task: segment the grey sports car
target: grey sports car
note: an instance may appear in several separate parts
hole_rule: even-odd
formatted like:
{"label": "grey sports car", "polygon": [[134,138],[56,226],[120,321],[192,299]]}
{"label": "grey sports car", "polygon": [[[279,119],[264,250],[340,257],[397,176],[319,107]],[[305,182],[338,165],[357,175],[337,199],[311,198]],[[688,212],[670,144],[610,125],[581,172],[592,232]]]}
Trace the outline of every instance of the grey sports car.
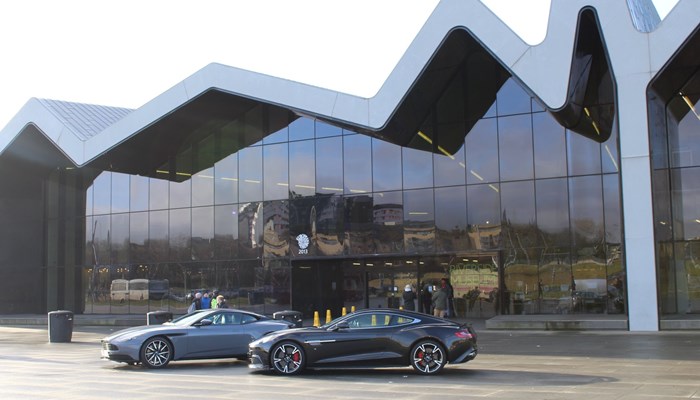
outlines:
{"label": "grey sports car", "polygon": [[140,363],[149,368],[163,368],[171,361],[178,360],[197,359],[232,358],[246,359],[249,343],[269,333],[293,327],[293,323],[282,320],[275,320],[262,315],[247,311],[232,309],[212,309],[196,311],[160,325],[149,325],[123,329],[102,339],[102,358],[134,365]]}

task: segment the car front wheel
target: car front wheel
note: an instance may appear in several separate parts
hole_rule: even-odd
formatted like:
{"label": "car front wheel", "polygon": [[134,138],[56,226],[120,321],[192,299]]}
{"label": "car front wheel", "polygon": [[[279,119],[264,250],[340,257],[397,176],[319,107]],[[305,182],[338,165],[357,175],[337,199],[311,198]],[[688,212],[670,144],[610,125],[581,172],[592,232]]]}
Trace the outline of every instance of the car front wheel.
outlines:
{"label": "car front wheel", "polygon": [[154,369],[165,367],[173,357],[173,351],[171,343],[163,337],[154,337],[147,340],[142,347],[140,357],[141,361],[146,367]]}
{"label": "car front wheel", "polygon": [[427,340],[418,343],[414,346],[411,352],[411,365],[418,373],[427,375],[437,373],[442,370],[446,362],[446,354],[444,349],[440,343],[432,340]]}
{"label": "car front wheel", "polygon": [[305,364],[305,355],[303,349],[293,342],[283,342],[274,346],[271,355],[271,364],[276,372],[287,375],[293,375],[302,371]]}

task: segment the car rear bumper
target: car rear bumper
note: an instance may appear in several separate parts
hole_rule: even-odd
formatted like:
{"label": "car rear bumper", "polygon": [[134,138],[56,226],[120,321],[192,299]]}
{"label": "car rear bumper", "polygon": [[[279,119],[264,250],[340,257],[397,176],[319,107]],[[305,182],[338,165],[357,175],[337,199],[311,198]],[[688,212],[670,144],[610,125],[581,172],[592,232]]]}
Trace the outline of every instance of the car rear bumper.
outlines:
{"label": "car rear bumper", "polygon": [[477,357],[478,351],[476,347],[471,347],[465,351],[461,354],[451,363],[455,364],[464,363],[472,360]]}

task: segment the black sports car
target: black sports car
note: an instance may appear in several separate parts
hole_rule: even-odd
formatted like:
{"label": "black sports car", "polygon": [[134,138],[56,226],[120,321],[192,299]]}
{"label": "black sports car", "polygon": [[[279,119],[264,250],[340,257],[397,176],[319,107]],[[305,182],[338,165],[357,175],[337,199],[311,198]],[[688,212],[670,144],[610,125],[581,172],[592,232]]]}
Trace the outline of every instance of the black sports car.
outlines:
{"label": "black sports car", "polygon": [[273,370],[278,373],[290,375],[299,373],[306,368],[350,366],[412,366],[419,374],[436,374],[448,363],[463,363],[474,359],[477,354],[476,335],[472,327],[422,313],[389,309],[366,309],[338,318],[323,326],[285,330],[272,333],[250,343],[249,348],[250,368]]}

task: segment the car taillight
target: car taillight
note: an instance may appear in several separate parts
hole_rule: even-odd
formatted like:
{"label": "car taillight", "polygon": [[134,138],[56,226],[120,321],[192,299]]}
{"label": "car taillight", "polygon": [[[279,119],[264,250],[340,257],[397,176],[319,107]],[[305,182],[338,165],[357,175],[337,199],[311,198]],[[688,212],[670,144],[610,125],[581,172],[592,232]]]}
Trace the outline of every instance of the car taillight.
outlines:
{"label": "car taillight", "polygon": [[473,338],[473,335],[467,330],[460,330],[456,332],[455,331],[455,336],[456,336],[463,339],[469,339]]}

